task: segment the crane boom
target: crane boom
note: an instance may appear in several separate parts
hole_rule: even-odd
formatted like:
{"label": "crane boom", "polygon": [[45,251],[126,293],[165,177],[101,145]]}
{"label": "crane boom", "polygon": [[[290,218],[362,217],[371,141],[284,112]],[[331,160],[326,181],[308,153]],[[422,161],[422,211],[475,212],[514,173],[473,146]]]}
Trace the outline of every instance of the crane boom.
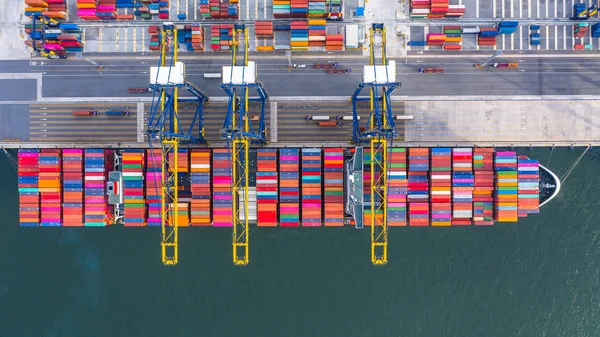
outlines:
{"label": "crane boom", "polygon": [[[266,141],[266,132],[264,119],[265,107],[268,95],[260,82],[256,82],[256,68],[254,62],[248,61],[248,29],[243,25],[235,25],[232,34],[232,62],[230,67],[223,67],[223,82],[222,87],[229,97],[228,109],[220,137],[232,142],[230,151],[232,170],[232,223],[233,229],[232,238],[233,260],[234,265],[247,265],[249,261],[249,219],[248,215],[249,189],[249,167],[248,158],[251,141],[263,145]],[[249,113],[249,106],[250,102],[261,102],[261,109],[258,130],[254,130]],[[250,97],[250,89],[256,89],[259,98]],[[242,47],[243,60],[238,60],[237,55]]]}
{"label": "crane boom", "polygon": [[[390,102],[390,96],[395,89],[400,87],[400,83],[395,81],[396,71],[394,62],[388,62],[386,55],[386,31],[383,24],[374,23],[370,29],[370,65],[363,68],[363,79],[351,99],[353,107],[353,142],[360,144],[369,143],[370,175],[370,212],[367,224],[371,226],[371,251],[372,263],[376,265],[383,265],[387,263],[388,232],[387,221],[388,162],[388,150],[397,134]],[[370,114],[364,129],[360,128],[357,104],[361,101],[370,101]],[[375,48],[381,48],[381,64],[377,66]],[[358,97],[363,88],[369,88],[369,97]],[[362,222],[357,220],[357,224]]]}
{"label": "crane boom", "polygon": [[[179,202],[178,197],[179,181],[178,153],[180,142],[193,143],[205,143],[203,135],[203,102],[208,100],[207,96],[192,84],[184,80],[185,74],[183,64],[178,61],[178,47],[177,30],[173,24],[166,21],[160,29],[161,49],[161,55],[158,67],[152,67],[150,73],[150,87],[153,92],[152,106],[146,132],[151,149],[154,141],[160,141],[161,151],[161,252],[163,265],[174,265],[178,263],[178,208]],[[196,96],[198,107],[188,131],[184,133],[180,123],[178,105],[180,88],[186,89]],[[172,52],[168,65],[166,59],[168,47]],[[196,122],[199,126],[198,135],[192,134]]]}

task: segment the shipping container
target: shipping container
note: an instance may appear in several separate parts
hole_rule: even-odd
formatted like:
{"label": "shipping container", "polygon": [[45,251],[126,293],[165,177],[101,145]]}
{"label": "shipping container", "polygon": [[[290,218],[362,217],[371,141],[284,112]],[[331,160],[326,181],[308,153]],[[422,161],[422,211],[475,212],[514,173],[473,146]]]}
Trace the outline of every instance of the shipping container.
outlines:
{"label": "shipping container", "polygon": [[292,227],[299,226],[300,218],[300,192],[299,188],[300,184],[299,177],[300,177],[299,166],[299,149],[295,148],[281,148],[279,152],[279,208],[280,226],[285,227]]}
{"label": "shipping container", "polygon": [[231,155],[228,149],[213,149],[212,168],[212,184],[213,188],[212,193],[212,204],[213,226],[218,227],[231,227],[233,219],[232,198],[232,172]]}
{"label": "shipping container", "polygon": [[323,198],[324,208],[324,226],[343,226],[344,222],[344,148],[324,148],[324,185]]}
{"label": "shipping container", "polygon": [[268,149],[258,149],[257,156],[256,189],[257,211],[257,226],[276,226],[278,222],[278,203],[279,198],[278,191],[277,149],[270,148]]}
{"label": "shipping container", "polygon": [[302,151],[302,209],[302,226],[321,226],[322,222],[322,164],[321,149],[311,148],[303,148]]}

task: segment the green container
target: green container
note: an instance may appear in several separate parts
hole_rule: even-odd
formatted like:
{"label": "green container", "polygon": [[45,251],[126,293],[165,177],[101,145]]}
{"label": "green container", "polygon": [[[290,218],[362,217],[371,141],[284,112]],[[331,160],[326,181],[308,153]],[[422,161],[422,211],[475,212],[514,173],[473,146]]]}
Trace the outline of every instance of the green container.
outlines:
{"label": "green container", "polygon": [[106,224],[102,222],[85,222],[85,224],[84,225],[88,227],[102,227],[106,226]]}
{"label": "green container", "polygon": [[152,15],[148,13],[142,13],[141,16],[141,18],[146,20],[150,20],[152,19]]}

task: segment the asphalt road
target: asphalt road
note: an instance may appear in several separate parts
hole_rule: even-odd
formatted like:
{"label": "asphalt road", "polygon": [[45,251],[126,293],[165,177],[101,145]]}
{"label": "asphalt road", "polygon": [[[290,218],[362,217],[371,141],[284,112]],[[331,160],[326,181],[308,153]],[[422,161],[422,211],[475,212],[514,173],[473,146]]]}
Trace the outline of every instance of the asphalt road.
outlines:
{"label": "asphalt road", "polygon": [[[447,59],[435,58],[431,59],[401,61],[398,65],[398,79],[403,85],[395,94],[413,96],[450,95],[574,95],[597,94],[600,81],[596,75],[600,67],[600,60],[589,58],[524,58],[517,69],[477,69],[473,66],[483,59]],[[119,97],[131,95],[126,92],[127,87],[146,86],[149,82],[148,68],[156,62],[116,59],[111,61],[103,61],[105,71],[98,71],[96,67],[84,61],[57,61],[31,66],[32,72],[43,72],[43,97]],[[290,71],[286,68],[287,60],[258,60],[259,80],[263,82],[270,95],[285,96],[350,96],[357,86],[365,59],[344,59],[339,62],[340,67],[351,68],[353,73],[332,75],[310,67],[315,60],[302,60],[309,68]],[[218,79],[203,79],[203,74],[219,72],[222,66],[228,63],[224,60],[195,60],[186,62],[187,79],[210,95],[224,96]],[[445,72],[441,74],[421,74],[417,72],[420,67],[443,67]],[[506,62],[499,58],[495,62]]]}

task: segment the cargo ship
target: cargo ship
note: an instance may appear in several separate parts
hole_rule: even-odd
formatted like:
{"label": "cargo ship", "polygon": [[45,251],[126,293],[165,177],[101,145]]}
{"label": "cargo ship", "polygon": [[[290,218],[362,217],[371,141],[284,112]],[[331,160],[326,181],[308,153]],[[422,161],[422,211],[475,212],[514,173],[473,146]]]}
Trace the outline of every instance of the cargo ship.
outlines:
{"label": "cargo ship", "polygon": [[[557,195],[560,189],[560,182],[554,174],[534,160],[511,151],[503,151],[490,148],[389,148],[386,222],[391,226],[445,226],[492,225],[496,222],[514,222],[521,218],[539,212],[539,208]],[[117,224],[129,227],[160,226],[162,166],[160,150],[154,149],[21,149],[18,153],[18,186],[20,205],[20,225],[28,227],[47,226],[105,226]],[[259,148],[250,151],[250,185],[248,221],[259,227],[331,226],[371,225],[370,155],[365,148],[362,158],[362,212],[352,212],[349,206],[351,176],[347,165],[357,152],[355,148]],[[179,189],[178,226],[232,227],[231,159],[229,149],[207,148],[183,148],[177,153],[179,166],[178,181]]]}

